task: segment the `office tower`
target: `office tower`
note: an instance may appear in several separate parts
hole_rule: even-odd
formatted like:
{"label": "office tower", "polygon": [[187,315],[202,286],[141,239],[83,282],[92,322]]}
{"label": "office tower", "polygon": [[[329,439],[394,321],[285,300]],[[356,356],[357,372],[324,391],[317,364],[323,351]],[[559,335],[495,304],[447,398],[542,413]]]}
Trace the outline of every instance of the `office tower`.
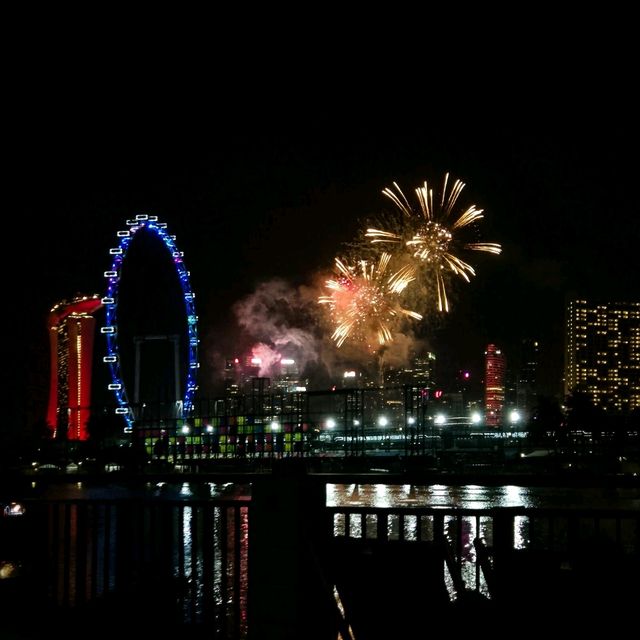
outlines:
{"label": "office tower", "polygon": [[539,342],[534,339],[524,339],[521,344],[520,364],[516,386],[516,395],[517,393],[516,405],[518,409],[526,413],[530,413],[534,407],[536,402],[539,359]]}
{"label": "office tower", "polygon": [[427,352],[419,355],[415,355],[412,362],[411,382],[415,387],[430,388],[434,385],[434,370],[436,359],[435,353]]}
{"label": "office tower", "polygon": [[434,381],[434,371],[436,359],[435,355],[431,352],[427,352],[420,354],[412,353],[407,363],[402,366],[386,368],[384,372],[384,379],[385,387],[397,387],[409,385],[421,389],[429,389],[433,387]]}
{"label": "office tower", "polygon": [[505,359],[500,350],[493,344],[489,344],[485,353],[485,421],[488,426],[496,427],[501,425],[505,399]]}
{"label": "office tower", "polygon": [[54,438],[60,429],[64,429],[69,440],[87,440],[87,424],[90,414],[91,392],[91,382],[93,363],[93,347],[95,328],[95,319],[92,315],[103,305],[99,295],[92,296],[79,296],[70,301],[63,301],[52,307],[48,320],[51,362],[47,423]]}
{"label": "office tower", "polygon": [[236,397],[240,395],[241,391],[242,370],[239,358],[235,357],[236,358],[226,359],[225,368],[223,374],[223,379],[226,397]]}
{"label": "office tower", "polygon": [[292,393],[298,391],[301,385],[299,369],[295,360],[291,358],[281,358],[279,362],[275,367],[278,372],[274,377],[272,386],[274,391],[278,391],[288,393]]}
{"label": "office tower", "polygon": [[253,395],[253,379],[263,377],[261,374],[263,367],[262,358],[249,354],[244,357],[241,366],[241,377],[240,388],[242,394],[249,395]]}
{"label": "office tower", "polygon": [[568,304],[567,313],[565,363],[565,394],[580,392],[586,393],[597,407],[617,412],[629,412],[640,407],[640,303],[613,302],[596,304],[583,300],[573,300]]}

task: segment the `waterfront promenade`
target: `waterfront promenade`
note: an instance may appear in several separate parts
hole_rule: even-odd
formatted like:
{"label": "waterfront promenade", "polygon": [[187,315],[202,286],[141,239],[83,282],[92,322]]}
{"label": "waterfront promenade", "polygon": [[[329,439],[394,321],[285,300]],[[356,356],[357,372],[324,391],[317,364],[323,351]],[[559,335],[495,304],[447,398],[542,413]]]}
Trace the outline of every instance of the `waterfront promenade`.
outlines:
{"label": "waterfront promenade", "polygon": [[[230,638],[335,638],[351,625],[357,640],[422,633],[459,612],[506,622],[516,611],[535,626],[552,613],[579,628],[582,608],[589,605],[591,619],[604,620],[605,612],[622,617],[637,594],[640,504],[640,479],[632,474],[607,474],[566,470],[540,474],[514,468],[443,472],[417,466],[400,470],[404,460],[331,462],[331,470],[323,460],[287,459],[252,469],[245,463],[197,472],[81,474],[4,474],[2,499],[24,498],[25,516],[1,519],[0,552],[6,555],[8,543],[20,543],[23,576],[1,581],[6,626],[18,638],[29,638],[45,629],[80,629],[98,625],[93,636],[117,634],[125,620],[132,631],[161,634],[170,629],[187,637]],[[19,536],[7,537],[9,527],[23,527]],[[41,616],[28,615],[38,605]]]}

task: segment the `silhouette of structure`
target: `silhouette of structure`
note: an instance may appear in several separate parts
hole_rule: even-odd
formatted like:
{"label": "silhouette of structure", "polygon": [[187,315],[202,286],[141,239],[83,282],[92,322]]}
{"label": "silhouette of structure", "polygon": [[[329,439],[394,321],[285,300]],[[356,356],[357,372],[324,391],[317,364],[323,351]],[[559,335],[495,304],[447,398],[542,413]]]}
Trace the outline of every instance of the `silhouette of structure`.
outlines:
{"label": "silhouette of structure", "polygon": [[539,343],[536,339],[528,338],[521,341],[520,365],[516,388],[516,405],[519,410],[524,411],[526,415],[530,415],[536,403],[539,362]]}

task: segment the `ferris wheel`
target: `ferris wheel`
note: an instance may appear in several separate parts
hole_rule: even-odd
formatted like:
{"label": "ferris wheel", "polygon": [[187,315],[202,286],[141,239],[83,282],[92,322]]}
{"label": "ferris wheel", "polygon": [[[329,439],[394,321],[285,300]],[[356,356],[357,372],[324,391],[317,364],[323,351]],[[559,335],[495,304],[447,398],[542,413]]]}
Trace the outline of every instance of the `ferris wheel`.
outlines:
{"label": "ferris wheel", "polygon": [[166,223],[159,222],[157,216],[141,214],[126,222],[128,229],[117,232],[118,246],[109,250],[112,260],[111,269],[103,273],[108,283],[106,294],[102,299],[106,312],[105,325],[100,330],[106,336],[107,346],[107,353],[102,360],[109,365],[111,380],[107,388],[114,393],[117,405],[115,412],[125,418],[125,432],[131,432],[134,426],[135,414],[129,402],[121,371],[121,360],[118,336],[118,296],[123,263],[130,245],[136,235],[143,230],[156,235],[163,243],[170,255],[179,280],[185,307],[187,328],[188,356],[187,378],[184,395],[181,402],[180,415],[187,415],[193,410],[193,400],[196,389],[196,376],[199,365],[197,357],[198,337],[194,298],[189,279],[190,274],[183,263],[183,252],[179,251],[175,243],[175,236],[168,234]]}

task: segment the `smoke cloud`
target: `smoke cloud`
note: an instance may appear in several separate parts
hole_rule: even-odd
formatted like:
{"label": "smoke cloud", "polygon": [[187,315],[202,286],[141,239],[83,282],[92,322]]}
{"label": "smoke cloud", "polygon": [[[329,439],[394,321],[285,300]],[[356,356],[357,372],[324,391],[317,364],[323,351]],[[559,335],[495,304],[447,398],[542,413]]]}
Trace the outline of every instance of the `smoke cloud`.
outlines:
{"label": "smoke cloud", "polygon": [[310,376],[316,382],[327,382],[345,369],[357,367],[371,374],[380,367],[399,367],[405,365],[416,351],[423,349],[426,345],[411,333],[395,334],[394,340],[375,355],[363,344],[348,342],[338,349],[330,337],[333,330],[326,316],[326,308],[318,304],[318,297],[323,293],[322,288],[325,278],[318,276],[314,285],[295,287],[283,279],[275,279],[259,284],[255,291],[235,304],[233,310],[238,324],[254,344],[251,349],[252,357],[261,359],[259,376],[271,377],[277,373],[281,357],[295,359],[301,375]]}
{"label": "smoke cloud", "polygon": [[233,310],[239,326],[257,343],[252,349],[253,356],[262,359],[260,375],[267,376],[272,374],[273,365],[279,362],[281,356],[295,359],[301,373],[312,363],[316,363],[321,359],[322,339],[317,306],[318,293],[313,288],[302,286],[296,288],[281,278],[259,284],[255,292],[236,303]]}

